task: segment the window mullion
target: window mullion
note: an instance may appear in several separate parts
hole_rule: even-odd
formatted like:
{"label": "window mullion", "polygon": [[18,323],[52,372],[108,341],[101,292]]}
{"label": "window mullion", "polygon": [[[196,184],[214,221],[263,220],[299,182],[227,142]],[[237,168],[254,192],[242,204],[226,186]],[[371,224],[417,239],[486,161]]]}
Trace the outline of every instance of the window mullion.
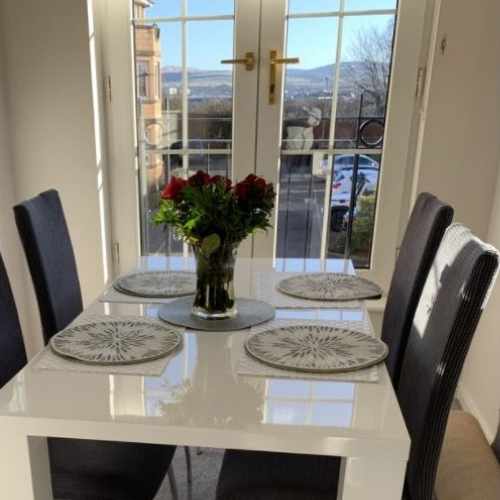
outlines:
{"label": "window mullion", "polygon": [[137,18],[132,19],[132,23],[138,25],[154,23],[174,23],[181,22],[186,20],[197,21],[206,21],[229,20],[234,20],[234,15],[219,15],[195,16],[181,15],[183,16],[171,17],[159,17]]}
{"label": "window mullion", "polygon": [[[336,120],[337,114],[341,64],[344,17],[340,16],[338,19],[335,69],[333,78],[332,99],[330,120],[329,143],[329,149],[333,151],[335,144]],[[324,205],[322,226],[320,258],[324,260],[327,256],[330,231],[330,208],[332,181],[334,172],[334,155],[330,155],[328,159],[328,165],[327,176],[325,184]],[[340,0],[340,11],[344,12],[345,0]]]}
{"label": "window mullion", "polygon": [[[189,149],[188,133],[189,135],[188,122],[189,109],[188,106],[188,65],[187,28],[187,21],[183,19],[182,24],[182,141],[183,149]],[[188,159],[187,155],[183,155],[183,167],[187,172],[188,164]],[[185,15],[187,8],[187,0],[182,0],[183,15]]]}
{"label": "window mullion", "polygon": [[394,9],[364,10],[356,11],[345,11],[343,6],[337,11],[314,12],[302,13],[296,13],[286,15],[286,20],[295,19],[323,18],[330,17],[353,17],[372,16],[376,16],[395,15],[397,11]]}
{"label": "window mullion", "polygon": [[[189,148],[189,141],[188,137],[189,133],[188,120],[189,111],[188,104],[188,62],[187,31],[188,28],[186,19],[187,13],[187,0],[182,0],[182,70],[182,145],[185,150]],[[182,154],[182,163],[184,171],[187,175],[189,167],[189,154]],[[189,248],[187,244],[183,242],[183,253],[184,257],[189,257]]]}

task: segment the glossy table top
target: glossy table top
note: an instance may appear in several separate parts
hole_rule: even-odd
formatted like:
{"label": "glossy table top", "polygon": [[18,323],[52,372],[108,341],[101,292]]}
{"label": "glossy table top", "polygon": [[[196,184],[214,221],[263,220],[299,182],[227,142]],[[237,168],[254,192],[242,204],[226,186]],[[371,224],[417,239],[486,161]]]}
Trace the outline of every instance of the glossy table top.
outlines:
{"label": "glossy table top", "polygon": [[[157,377],[54,371],[36,369],[36,358],[0,391],[0,424],[25,425],[27,434],[166,443],[172,444],[350,456],[385,456],[406,460],[410,442],[385,366],[380,366],[380,380],[376,383],[358,383],[241,376],[237,372],[241,347],[247,332],[214,333],[187,331],[185,335],[183,349],[169,362],[161,376]],[[349,263],[342,261],[331,261],[325,265],[315,261],[278,262],[240,259],[237,275],[237,293],[241,296],[252,296],[252,278],[256,270],[269,272],[286,271],[352,270]],[[359,309],[277,309],[277,318],[359,321],[368,314],[363,304]],[[140,315],[156,317],[159,305],[122,304],[94,302],[83,314]],[[152,257],[142,262],[145,268],[189,268],[191,261],[180,259],[175,261]]]}

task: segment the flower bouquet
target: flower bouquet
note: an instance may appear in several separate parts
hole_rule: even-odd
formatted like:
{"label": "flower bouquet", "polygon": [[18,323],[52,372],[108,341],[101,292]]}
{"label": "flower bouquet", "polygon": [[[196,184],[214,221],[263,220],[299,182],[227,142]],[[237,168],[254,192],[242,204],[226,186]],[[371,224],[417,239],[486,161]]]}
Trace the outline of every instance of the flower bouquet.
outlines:
{"label": "flower bouquet", "polygon": [[201,170],[187,179],[173,177],[163,190],[159,207],[154,216],[154,222],[159,225],[170,225],[179,237],[192,247],[196,258],[197,286],[192,313],[206,319],[223,319],[236,316],[234,285],[234,268],[238,245],[249,235],[260,229],[265,230],[270,227],[270,220],[274,206],[275,192],[272,184],[252,174],[239,183],[233,184],[230,179],[220,176],[211,176]]}

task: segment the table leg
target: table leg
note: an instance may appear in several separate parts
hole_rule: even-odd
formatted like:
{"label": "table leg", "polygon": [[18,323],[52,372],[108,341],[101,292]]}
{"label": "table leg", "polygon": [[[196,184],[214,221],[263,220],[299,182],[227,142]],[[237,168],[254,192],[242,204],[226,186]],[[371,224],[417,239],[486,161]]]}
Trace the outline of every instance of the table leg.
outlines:
{"label": "table leg", "polygon": [[395,500],[401,500],[403,492],[404,482],[407,462],[399,460],[390,460],[382,458],[344,458],[341,465],[339,487],[337,500],[363,500],[372,499]]}
{"label": "table leg", "polygon": [[3,429],[0,432],[0,498],[12,500],[53,500],[50,476],[50,468],[47,444],[46,438],[36,437],[29,437]]}

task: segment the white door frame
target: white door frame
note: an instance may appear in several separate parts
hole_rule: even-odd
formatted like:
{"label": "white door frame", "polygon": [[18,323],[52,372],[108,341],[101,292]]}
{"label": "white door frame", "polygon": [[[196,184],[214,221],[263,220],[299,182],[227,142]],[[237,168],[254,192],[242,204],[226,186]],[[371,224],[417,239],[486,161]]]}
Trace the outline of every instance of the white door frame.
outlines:
{"label": "white door frame", "polygon": [[410,152],[411,135],[414,115],[418,108],[417,83],[427,3],[421,0],[399,0],[399,10],[396,28],[391,81],[387,112],[383,155],[376,213],[372,259],[372,268],[368,271],[361,273],[367,275],[387,288],[394,269],[396,254],[399,243],[400,217],[402,213],[405,176],[412,172]]}
{"label": "white door frame", "polygon": [[[270,106],[267,98],[269,83],[269,53],[271,49],[285,50],[285,16],[287,0],[264,2],[260,0],[238,0],[235,24],[235,57],[250,51],[255,52],[258,60],[257,69],[250,73],[241,66],[235,66],[234,74],[240,83],[234,87],[233,155],[233,177],[240,180],[251,171],[273,180],[277,179],[280,154],[282,103]],[[119,260],[115,259],[115,272],[123,272],[136,265],[140,252],[139,202],[132,24],[132,2],[128,0],[107,1],[107,15],[103,25],[105,74],[110,78],[112,98],[107,107],[111,190],[112,238],[115,250],[119,249]],[[377,205],[371,269],[361,272],[387,287],[392,272],[399,236],[399,219],[401,214],[404,182],[407,171],[411,127],[415,108],[415,92],[426,5],[422,0],[400,0],[396,28],[395,41],[379,192]],[[242,248],[241,255],[272,256],[275,248],[274,231],[266,235],[259,235]],[[277,72],[277,89],[283,89],[283,70]],[[263,9],[259,27],[258,13]],[[257,129],[256,138],[250,131]]]}
{"label": "white door frame", "polygon": [[132,28],[130,20],[132,15],[132,3],[127,0],[113,1],[105,1],[103,12],[102,33],[103,41],[104,83],[107,88],[106,108],[108,136],[108,150],[110,170],[111,212],[111,224],[114,270],[115,274],[127,271],[136,265],[140,251],[139,194],[137,159],[137,139],[135,127],[135,99],[133,57]]}

